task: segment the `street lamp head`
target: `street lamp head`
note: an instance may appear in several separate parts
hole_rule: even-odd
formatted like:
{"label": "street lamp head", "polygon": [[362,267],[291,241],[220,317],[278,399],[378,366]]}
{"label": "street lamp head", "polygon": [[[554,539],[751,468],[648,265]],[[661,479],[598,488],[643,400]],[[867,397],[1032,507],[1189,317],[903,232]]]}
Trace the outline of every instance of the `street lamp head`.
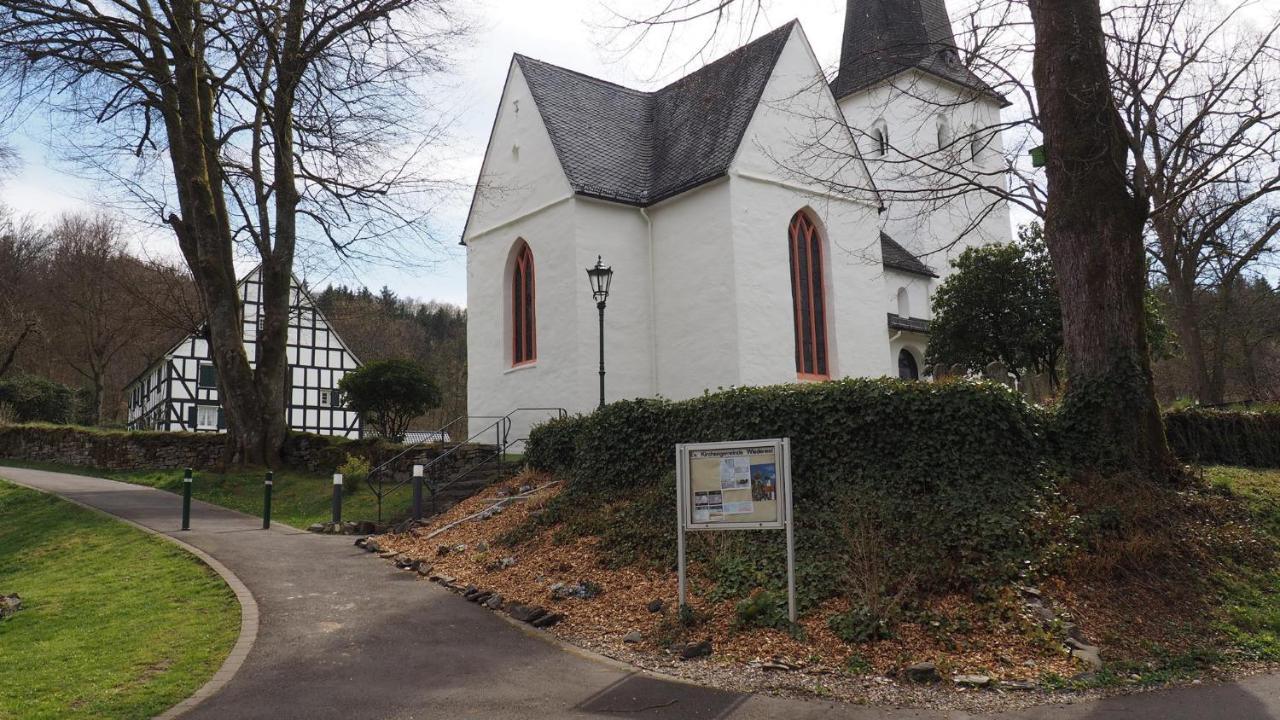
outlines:
{"label": "street lamp head", "polygon": [[596,266],[586,269],[594,298],[599,303],[605,302],[609,294],[610,287],[613,274],[611,267],[605,266],[603,264],[601,256],[598,256]]}

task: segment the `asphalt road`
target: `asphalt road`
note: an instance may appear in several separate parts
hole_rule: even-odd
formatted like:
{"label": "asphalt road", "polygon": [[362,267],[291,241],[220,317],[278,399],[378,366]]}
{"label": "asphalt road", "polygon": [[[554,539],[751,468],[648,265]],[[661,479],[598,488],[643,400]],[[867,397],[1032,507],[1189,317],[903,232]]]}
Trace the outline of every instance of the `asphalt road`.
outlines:
{"label": "asphalt road", "polygon": [[[522,718],[764,719],[963,719],[973,714],[877,708],[736,694],[668,681],[561,649],[436,586],[370,558],[347,538],[314,535],[280,526],[263,532],[260,519],[194,501],[191,531],[180,532],[180,498],[167,492],[107,480],[0,466],[0,477],[71,499],[188,543],[219,561],[248,589],[257,607],[258,630],[237,671],[223,685],[181,717],[201,720],[300,719]],[[1280,676],[1261,676],[1236,683],[1156,692],[1063,706],[1049,706],[989,717],[1007,720],[1256,720],[1280,717]]]}

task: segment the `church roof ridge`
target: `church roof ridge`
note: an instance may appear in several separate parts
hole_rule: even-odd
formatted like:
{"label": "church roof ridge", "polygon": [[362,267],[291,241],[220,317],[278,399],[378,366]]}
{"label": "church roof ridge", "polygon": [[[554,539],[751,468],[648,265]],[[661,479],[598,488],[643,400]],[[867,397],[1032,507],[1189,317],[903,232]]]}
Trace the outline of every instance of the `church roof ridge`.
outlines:
{"label": "church roof ridge", "polygon": [[576,194],[646,207],[726,174],[788,36],[798,22],[793,20],[655,91],[641,91],[519,54],[515,55],[562,166]]}

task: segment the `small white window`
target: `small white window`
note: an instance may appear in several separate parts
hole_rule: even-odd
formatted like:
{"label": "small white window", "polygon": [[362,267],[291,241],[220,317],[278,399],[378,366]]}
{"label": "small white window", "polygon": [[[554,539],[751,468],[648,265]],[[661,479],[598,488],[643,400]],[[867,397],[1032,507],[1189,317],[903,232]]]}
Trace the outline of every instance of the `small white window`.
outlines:
{"label": "small white window", "polygon": [[945,117],[939,117],[937,123],[937,147],[940,152],[944,152],[948,151],[953,139],[951,133],[948,121]]}
{"label": "small white window", "polygon": [[897,300],[898,316],[901,318],[907,318],[911,317],[909,293],[905,287],[900,287],[897,292]]}
{"label": "small white window", "polygon": [[197,427],[203,429],[217,429],[218,425],[218,407],[209,405],[201,405],[197,407]]}

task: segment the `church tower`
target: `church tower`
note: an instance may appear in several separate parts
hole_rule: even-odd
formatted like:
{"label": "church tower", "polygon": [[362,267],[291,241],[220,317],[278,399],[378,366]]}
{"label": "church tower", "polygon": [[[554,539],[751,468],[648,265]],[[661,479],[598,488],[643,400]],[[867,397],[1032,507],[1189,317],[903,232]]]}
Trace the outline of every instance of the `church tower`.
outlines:
{"label": "church tower", "polygon": [[982,93],[995,95],[994,91],[965,67],[961,62],[944,0],[848,0],[839,70],[831,88],[838,100],[911,69],[916,69]]}

